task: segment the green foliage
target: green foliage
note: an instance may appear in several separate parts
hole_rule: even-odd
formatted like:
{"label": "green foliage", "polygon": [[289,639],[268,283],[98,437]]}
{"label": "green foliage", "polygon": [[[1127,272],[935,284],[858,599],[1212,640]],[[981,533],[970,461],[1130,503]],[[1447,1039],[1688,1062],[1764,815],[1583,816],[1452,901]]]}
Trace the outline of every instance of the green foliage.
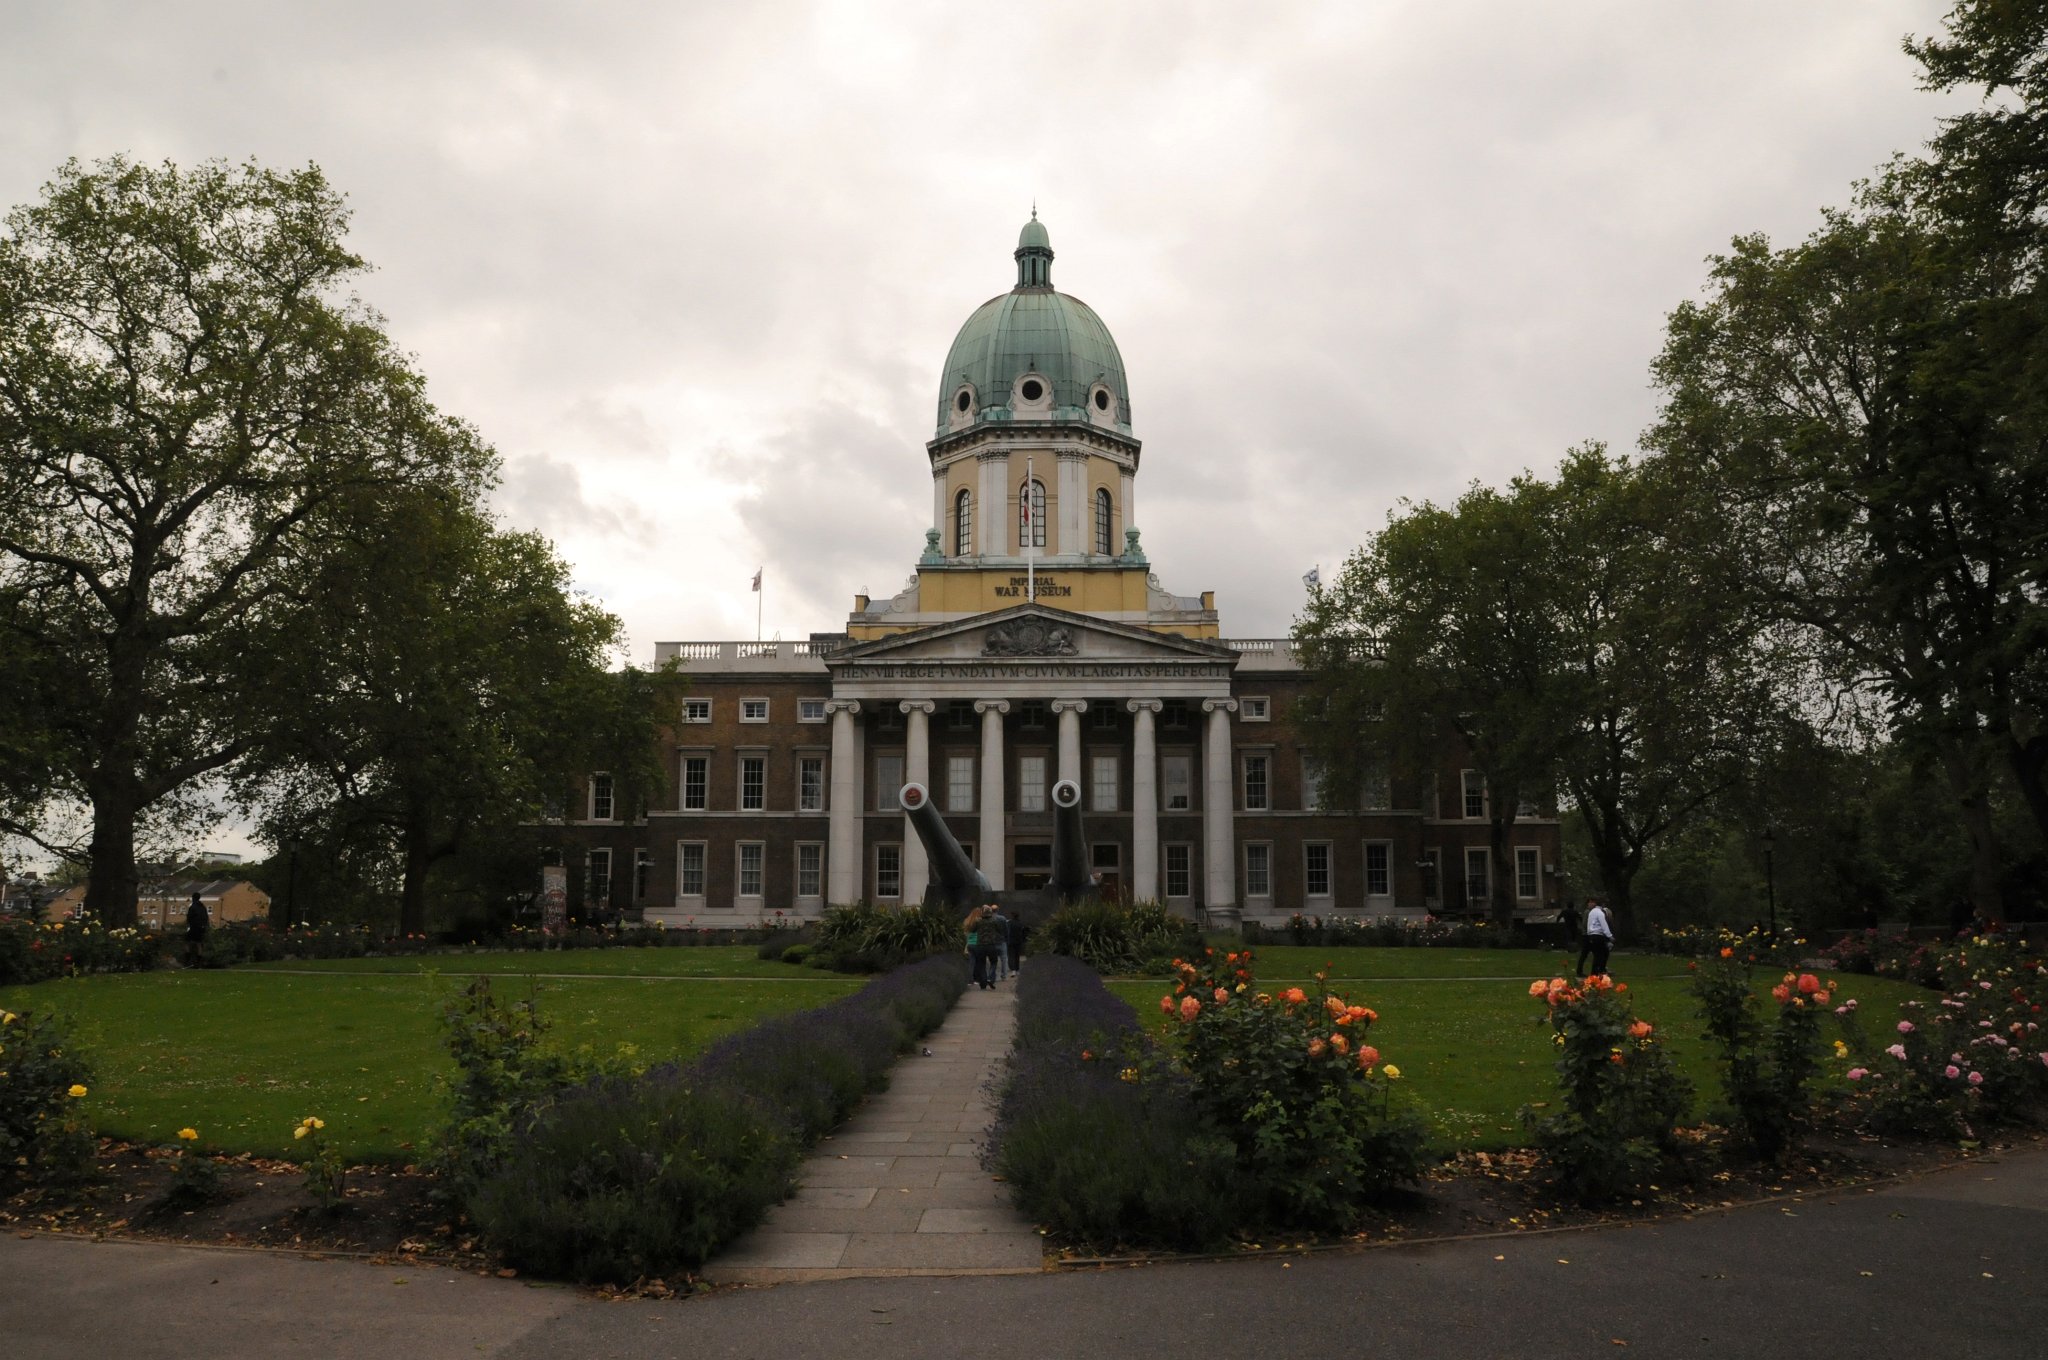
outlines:
{"label": "green foliage", "polygon": [[201,1153],[197,1147],[198,1131],[188,1128],[179,1132],[180,1142],[174,1164],[172,1179],[159,1201],[160,1206],[173,1211],[194,1209],[218,1200],[223,1192],[223,1178],[219,1164],[212,1158]]}
{"label": "green foliage", "polygon": [[461,500],[481,497],[496,460],[470,430],[433,409],[416,374],[351,287],[367,265],[343,245],[348,211],[316,168],[277,173],[252,165],[144,166],[115,156],[90,167],[67,162],[35,202],[11,211],[0,245],[0,650],[64,680],[36,691],[41,738],[0,743],[36,761],[40,793],[92,805],[90,910],[115,927],[134,923],[138,827],[207,817],[198,783],[233,768],[281,716],[269,675],[274,663],[324,644],[304,614],[320,562],[340,546],[336,513],[345,502],[408,486]]}
{"label": "green foliage", "polygon": [[140,972],[154,968],[163,951],[163,937],[131,927],[108,928],[90,917],[68,922],[39,922],[21,918],[0,919],[0,985],[38,982],[52,978],[108,972]]}
{"label": "green foliage", "polygon": [[1785,973],[1783,982],[1771,989],[1775,1004],[1768,1020],[1759,1017],[1747,963],[1733,954],[1701,961],[1692,985],[1708,1035],[1718,1048],[1723,1064],[1723,1086],[1733,1112],[1732,1131],[1749,1150],[1765,1161],[1776,1161],[1811,1114],[1810,1082],[1822,1070],[1824,1047],[1821,1023],[1833,996],[1814,974]]}
{"label": "green foliage", "polygon": [[1110,975],[1157,971],[1177,953],[1191,950],[1200,943],[1199,926],[1155,901],[1125,903],[1097,900],[1072,903],[1062,907],[1045,923],[1041,938],[1044,951],[1077,958],[1098,972]]}
{"label": "green foliage", "polygon": [[546,1027],[534,997],[508,1004],[497,998],[488,978],[475,978],[442,1011],[448,1049],[459,1074],[448,1087],[448,1119],[433,1138],[430,1162],[450,1196],[465,1201],[501,1167],[512,1151],[521,1121],[581,1075],[575,1061],[540,1047]]}
{"label": "green foliage", "polygon": [[958,950],[965,946],[961,924],[943,909],[928,909],[919,904],[893,909],[864,902],[825,909],[813,932],[815,952],[804,960],[815,966],[851,972],[883,971],[934,953]]}
{"label": "green foliage", "polygon": [[325,1121],[313,1115],[300,1120],[294,1131],[307,1191],[322,1212],[331,1213],[339,1207],[345,1196],[346,1165],[340,1153],[325,1137]]}
{"label": "green foliage", "polygon": [[1597,975],[1576,988],[1559,979],[1531,984],[1531,995],[1546,1001],[1557,1061],[1560,1107],[1551,1111],[1532,1106],[1522,1110],[1524,1123],[1565,1193],[1590,1204],[1636,1195],[1653,1180],[1678,1148],[1676,1128],[1691,1108],[1692,1085],[1676,1068],[1661,1039],[1647,1022],[1636,1019],[1626,999],[1626,988]]}
{"label": "green foliage", "polygon": [[606,1079],[578,1099],[561,1104],[524,1133],[515,1158],[468,1200],[470,1216],[507,1260],[528,1273],[583,1282],[629,1282],[702,1262],[787,1195],[801,1152],[791,1130],[756,1102],[678,1080],[648,1083]]}
{"label": "green foliage", "polygon": [[92,1076],[91,1064],[72,1047],[70,1026],[60,1019],[27,1011],[16,1013],[0,1008],[0,1186],[12,1179],[76,1180],[92,1167],[93,1135],[80,1105]]}
{"label": "green foliage", "polygon": [[1181,963],[1173,994],[1161,998],[1161,1009],[1180,1022],[1180,1063],[1192,1085],[1194,1104],[1234,1142],[1241,1172],[1263,1191],[1272,1222],[1333,1232],[1349,1229],[1366,1206],[1396,1187],[1419,1180],[1424,1166],[1425,1125],[1411,1110],[1395,1102],[1393,1087],[1402,1074],[1367,1040],[1377,1013],[1330,993],[1319,976],[1314,994],[1293,987],[1271,996],[1254,990],[1251,950],[1220,955],[1211,948],[1199,963]]}

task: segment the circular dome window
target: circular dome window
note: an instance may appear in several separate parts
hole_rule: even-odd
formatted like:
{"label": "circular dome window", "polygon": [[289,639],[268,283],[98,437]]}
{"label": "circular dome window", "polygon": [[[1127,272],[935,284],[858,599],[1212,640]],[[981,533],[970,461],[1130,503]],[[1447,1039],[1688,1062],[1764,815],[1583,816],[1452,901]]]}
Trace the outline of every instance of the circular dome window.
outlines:
{"label": "circular dome window", "polygon": [[1098,410],[1106,412],[1109,408],[1109,396],[1106,390],[1098,388],[1093,397],[1094,405]]}
{"label": "circular dome window", "polygon": [[972,397],[969,391],[962,389],[955,398],[955,405],[957,410],[964,413],[970,409]]}
{"label": "circular dome window", "polygon": [[1045,390],[1042,384],[1034,379],[1028,379],[1020,386],[1020,397],[1027,402],[1036,402],[1042,398]]}

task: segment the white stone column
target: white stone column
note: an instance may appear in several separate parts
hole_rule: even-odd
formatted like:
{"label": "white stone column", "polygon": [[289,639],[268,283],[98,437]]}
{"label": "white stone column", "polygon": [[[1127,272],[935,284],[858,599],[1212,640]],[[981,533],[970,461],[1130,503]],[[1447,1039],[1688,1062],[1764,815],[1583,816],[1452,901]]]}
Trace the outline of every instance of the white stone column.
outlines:
{"label": "white stone column", "polygon": [[933,476],[934,503],[932,527],[938,531],[941,552],[946,552],[951,545],[952,526],[948,522],[949,517],[946,491],[948,479],[946,472],[935,470]]}
{"label": "white stone column", "polygon": [[1086,479],[1087,454],[1077,451],[1061,451],[1057,453],[1058,475],[1058,536],[1054,550],[1061,554],[1076,555],[1088,552],[1089,544],[1086,534],[1089,512]]}
{"label": "white stone column", "polygon": [[1132,816],[1133,836],[1131,894],[1134,900],[1160,900],[1157,762],[1155,730],[1155,716],[1163,707],[1161,700],[1129,700],[1126,706],[1135,716],[1132,776]]}
{"label": "white stone column", "polygon": [[1204,852],[1206,888],[1204,905],[1211,928],[1232,929],[1239,922],[1235,894],[1233,751],[1230,715],[1238,706],[1233,698],[1204,699],[1201,709],[1208,714],[1207,737],[1204,759]]}
{"label": "white stone column", "polygon": [[979,478],[976,553],[984,557],[1008,555],[1011,532],[1006,514],[1008,459],[1005,451],[977,454]]}
{"label": "white stone column", "polygon": [[1069,780],[1082,788],[1080,715],[1088,710],[1088,700],[1051,700],[1050,709],[1058,716],[1057,765],[1056,780]]}
{"label": "white stone column", "polygon": [[975,710],[982,715],[979,830],[977,850],[979,866],[993,888],[1001,891],[1006,885],[1005,811],[1005,759],[1003,717],[1011,708],[1007,700],[980,700],[975,702]]}
{"label": "white stone column", "polygon": [[[907,716],[905,767],[905,781],[931,787],[928,717],[936,708],[933,700],[906,700],[899,703],[899,710]],[[929,879],[929,865],[927,852],[906,811],[902,817],[901,902],[906,905],[922,902]]]}
{"label": "white stone column", "polygon": [[832,721],[832,741],[828,828],[828,905],[847,905],[861,898],[863,848],[861,835],[862,777],[855,716],[860,712],[859,700],[832,700],[825,704]]}
{"label": "white stone column", "polygon": [[1121,477],[1121,523],[1114,532],[1112,545],[1114,552],[1121,554],[1124,550],[1124,531],[1136,525],[1135,504],[1135,477],[1133,469],[1123,469]]}

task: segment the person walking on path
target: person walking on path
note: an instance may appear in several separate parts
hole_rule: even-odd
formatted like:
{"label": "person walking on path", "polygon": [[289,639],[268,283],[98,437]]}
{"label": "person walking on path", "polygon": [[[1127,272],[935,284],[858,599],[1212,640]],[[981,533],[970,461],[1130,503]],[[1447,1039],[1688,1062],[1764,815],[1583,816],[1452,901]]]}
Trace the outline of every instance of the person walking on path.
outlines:
{"label": "person walking on path", "polygon": [[1557,920],[1566,950],[1576,950],[1582,959],[1584,952],[1583,922],[1578,907],[1570,898],[1566,898],[1559,909]]}
{"label": "person walking on path", "polygon": [[208,912],[199,893],[195,891],[191,896],[186,915],[185,938],[185,959],[187,966],[199,966],[204,943],[210,928],[210,920]]}
{"label": "person walking on path", "polygon": [[1006,948],[1008,971],[1013,976],[1017,973],[1021,960],[1026,936],[1029,932],[1029,927],[1022,921],[1021,913],[1008,919]]}
{"label": "person walking on path", "polygon": [[964,922],[967,946],[972,966],[972,982],[977,988],[990,989],[995,985],[994,977],[997,931],[994,921],[998,913],[994,904],[987,904],[972,911]]}
{"label": "person walking on path", "polygon": [[1589,953],[1592,957],[1592,974],[1606,975],[1613,941],[1613,935],[1608,912],[1598,901],[1588,898],[1582,946],[1577,969],[1579,976],[1586,976],[1586,961]]}
{"label": "person walking on path", "polygon": [[992,907],[990,915],[985,918],[982,927],[983,944],[990,950],[990,959],[987,971],[991,986],[1008,978],[1007,942],[1009,919],[998,907]]}

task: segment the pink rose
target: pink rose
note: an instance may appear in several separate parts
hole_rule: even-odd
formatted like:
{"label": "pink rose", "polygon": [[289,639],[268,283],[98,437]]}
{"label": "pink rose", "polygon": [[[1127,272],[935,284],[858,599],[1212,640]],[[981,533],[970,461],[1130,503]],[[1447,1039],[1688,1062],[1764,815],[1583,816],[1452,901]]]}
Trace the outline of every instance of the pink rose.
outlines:
{"label": "pink rose", "polygon": [[1909,1034],[1915,1031],[1915,1027],[1910,1021],[1902,1020],[1897,1023],[1897,1032],[1904,1034]]}
{"label": "pink rose", "polygon": [[1907,1056],[1905,1048],[1902,1044],[1894,1044],[1885,1050],[1889,1055],[1900,1061],[1904,1061]]}
{"label": "pink rose", "polygon": [[1868,1075],[1867,1069],[1857,1067],[1849,1070],[1846,1075],[1851,1081],[1860,1081]]}
{"label": "pink rose", "polygon": [[1944,1075],[1951,1080],[1958,1078],[1961,1074],[1960,1068],[1953,1064],[1948,1064],[1944,1070]]}
{"label": "pink rose", "polygon": [[1983,1081],[1983,1077],[1980,1071],[1971,1071],[1968,1075],[1968,1080],[1970,1084],[1974,1086],[1981,1085]]}

